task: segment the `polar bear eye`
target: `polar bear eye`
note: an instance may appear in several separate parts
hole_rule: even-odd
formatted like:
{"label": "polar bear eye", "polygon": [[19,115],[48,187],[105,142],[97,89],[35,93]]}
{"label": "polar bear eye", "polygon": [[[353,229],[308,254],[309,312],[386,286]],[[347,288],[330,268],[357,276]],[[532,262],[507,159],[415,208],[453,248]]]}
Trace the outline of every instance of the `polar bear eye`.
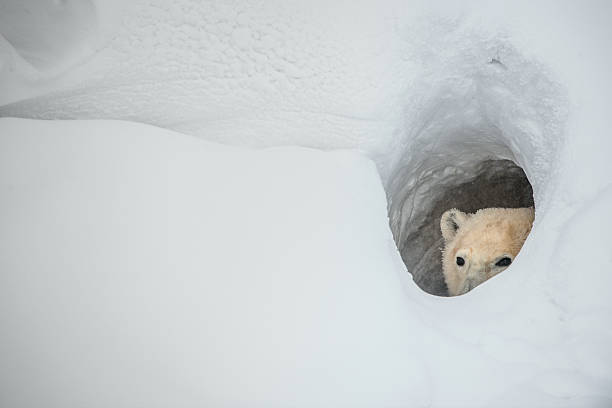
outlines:
{"label": "polar bear eye", "polygon": [[511,260],[509,257],[504,257],[496,263],[496,266],[506,266],[510,265],[512,261]]}
{"label": "polar bear eye", "polygon": [[464,258],[460,257],[457,257],[456,260],[457,265],[462,266],[466,263],[465,262]]}

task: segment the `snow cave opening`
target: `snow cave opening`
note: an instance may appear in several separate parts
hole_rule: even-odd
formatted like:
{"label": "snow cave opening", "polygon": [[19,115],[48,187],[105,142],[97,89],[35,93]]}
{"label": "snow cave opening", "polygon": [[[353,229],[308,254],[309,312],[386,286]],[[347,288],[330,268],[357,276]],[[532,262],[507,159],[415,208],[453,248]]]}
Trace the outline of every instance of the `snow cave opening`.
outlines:
{"label": "snow cave opening", "polygon": [[417,175],[405,169],[402,176],[411,178],[415,181],[407,185],[405,190],[398,192],[396,198],[401,218],[404,224],[395,237],[402,259],[416,284],[426,292],[440,296],[448,296],[446,284],[442,273],[441,250],[444,244],[440,228],[440,216],[448,209],[457,208],[465,212],[472,213],[482,208],[494,207],[511,208],[529,207],[534,206],[533,189],[523,169],[511,160],[503,158],[487,157],[470,163],[462,162],[456,158],[447,158],[436,166],[433,162],[428,166],[422,163],[413,170]]}
{"label": "snow cave opening", "polygon": [[549,204],[550,191],[554,188],[552,176],[563,140],[564,108],[564,95],[560,86],[549,78],[545,70],[536,63],[523,59],[517,52],[507,55],[505,66],[485,62],[474,65],[472,60],[455,64],[457,72],[431,73],[413,90],[405,112],[405,124],[396,141],[393,155],[382,170],[387,196],[390,227],[400,254],[415,283],[426,292],[440,296],[449,296],[442,272],[441,251],[444,245],[440,229],[440,219],[443,212],[454,207],[470,213],[482,208],[493,207],[517,208],[535,206],[536,217],[531,234],[537,229],[539,212],[544,213]]}

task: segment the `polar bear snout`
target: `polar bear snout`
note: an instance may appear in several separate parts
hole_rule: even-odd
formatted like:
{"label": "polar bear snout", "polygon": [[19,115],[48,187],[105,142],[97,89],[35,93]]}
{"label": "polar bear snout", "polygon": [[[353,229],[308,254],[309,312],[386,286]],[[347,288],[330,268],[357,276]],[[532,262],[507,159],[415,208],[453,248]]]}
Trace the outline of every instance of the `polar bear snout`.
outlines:
{"label": "polar bear snout", "polygon": [[468,259],[464,265],[467,267],[464,271],[458,271],[460,272],[457,276],[456,283],[451,291],[450,284],[449,287],[449,291],[454,295],[458,295],[466,293],[493,276],[492,269],[488,263],[484,262],[472,262]]}
{"label": "polar bear snout", "polygon": [[462,294],[466,293],[471,290],[479,284],[481,282],[476,282],[475,280],[471,279],[467,279],[464,284],[463,287],[463,289],[460,294]]}

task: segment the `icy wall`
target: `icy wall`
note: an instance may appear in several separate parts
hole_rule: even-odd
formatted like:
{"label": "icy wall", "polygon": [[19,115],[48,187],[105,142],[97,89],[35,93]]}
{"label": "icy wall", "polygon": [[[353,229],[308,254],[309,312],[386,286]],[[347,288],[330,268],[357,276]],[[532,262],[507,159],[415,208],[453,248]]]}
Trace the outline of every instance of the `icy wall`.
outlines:
{"label": "icy wall", "polygon": [[[343,2],[251,1],[66,1],[48,2],[4,0],[0,7],[0,115],[40,119],[123,119],[153,125],[241,148],[223,148],[173,133],[130,124],[1,121],[2,257],[2,364],[2,385],[16,406],[37,406],[42,401],[93,406],[179,402],[269,406],[299,397],[295,405],[552,406],[609,406],[612,400],[612,335],[609,328],[612,259],[609,255],[611,150],[610,7],[606,2],[471,2],[467,4],[388,1]],[[533,191],[537,217],[531,235],[510,269],[464,296],[445,300],[418,290],[393,245],[393,237],[420,285],[436,295],[444,292],[439,277],[426,283],[426,270],[410,263],[435,256],[435,233],[419,238],[417,228],[434,226],[443,203],[462,198],[448,196],[482,177],[483,168],[517,181],[517,188],[501,191],[505,202],[529,203],[529,185],[510,161],[523,169]],[[352,153],[323,154],[299,148],[251,152],[242,148],[288,146],[356,150],[373,160],[376,166]],[[249,261],[235,257],[236,247]],[[94,240],[80,238],[84,229]]]}

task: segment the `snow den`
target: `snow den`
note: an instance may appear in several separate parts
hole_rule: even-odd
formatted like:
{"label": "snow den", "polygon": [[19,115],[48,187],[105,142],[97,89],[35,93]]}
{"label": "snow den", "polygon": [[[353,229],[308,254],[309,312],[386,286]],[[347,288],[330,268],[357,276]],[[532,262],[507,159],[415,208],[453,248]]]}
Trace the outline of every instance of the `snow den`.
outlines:
{"label": "snow den", "polygon": [[[280,407],[612,407],[612,255],[609,235],[612,228],[612,112],[612,2],[547,1],[388,1],[1,0],[0,9],[0,407]],[[535,205],[536,215],[530,235],[509,269],[463,296],[449,297],[441,270],[440,214],[451,206],[470,212],[485,206],[519,207]]]}
{"label": "snow den", "polygon": [[[558,88],[536,64],[521,58],[516,52],[508,51],[504,62],[495,56],[478,64],[468,57],[458,57],[451,72],[432,72],[423,80],[422,97],[419,102],[406,110],[406,124],[403,145],[389,174],[387,184],[388,206],[391,229],[402,258],[417,285],[426,292],[441,296],[448,295],[442,272],[441,253],[443,242],[439,225],[442,212],[455,207],[466,212],[474,212],[480,208],[495,207],[514,208],[536,206],[536,211],[547,204],[547,198],[552,190],[550,174],[554,169],[561,141],[559,134],[563,115],[558,107],[563,106]],[[537,228],[537,219],[533,228]]]}

